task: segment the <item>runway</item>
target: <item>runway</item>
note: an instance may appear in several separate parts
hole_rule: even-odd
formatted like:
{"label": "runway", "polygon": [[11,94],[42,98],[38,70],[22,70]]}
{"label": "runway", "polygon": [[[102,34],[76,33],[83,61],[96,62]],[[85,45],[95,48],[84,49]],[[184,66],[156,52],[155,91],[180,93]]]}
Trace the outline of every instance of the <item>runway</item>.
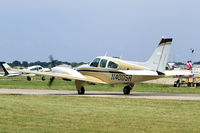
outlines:
{"label": "runway", "polygon": [[0,89],[0,94],[7,94],[24,95],[57,95],[72,96],[76,96],[83,97],[81,96],[94,97],[100,97],[117,98],[135,98],[150,99],[154,99],[171,100],[200,100],[200,94],[179,94],[163,93],[159,93],[141,92],[131,92],[131,94],[129,95],[125,95],[121,92],[114,92],[96,91],[87,91],[86,90],[85,95],[79,95],[78,96],[77,91],[59,90],[45,90],[27,89]]}

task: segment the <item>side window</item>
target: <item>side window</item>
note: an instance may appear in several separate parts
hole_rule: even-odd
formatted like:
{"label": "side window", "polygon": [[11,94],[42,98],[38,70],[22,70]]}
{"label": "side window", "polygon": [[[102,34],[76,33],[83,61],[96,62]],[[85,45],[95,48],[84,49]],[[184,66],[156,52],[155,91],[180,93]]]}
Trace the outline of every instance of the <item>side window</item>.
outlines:
{"label": "side window", "polygon": [[39,67],[39,70],[43,69],[41,68],[43,67]]}
{"label": "side window", "polygon": [[103,68],[107,67],[106,66],[107,60],[106,59],[102,59],[100,63],[100,67]]}
{"label": "side window", "polygon": [[90,66],[94,67],[98,67],[98,65],[100,60],[101,59],[97,58],[95,59],[94,59],[90,65]]}
{"label": "side window", "polygon": [[108,66],[108,68],[115,68],[115,70],[118,66],[119,65],[111,61],[109,61]]}
{"label": "side window", "polygon": [[33,71],[38,70],[36,68],[32,68],[29,70]]}

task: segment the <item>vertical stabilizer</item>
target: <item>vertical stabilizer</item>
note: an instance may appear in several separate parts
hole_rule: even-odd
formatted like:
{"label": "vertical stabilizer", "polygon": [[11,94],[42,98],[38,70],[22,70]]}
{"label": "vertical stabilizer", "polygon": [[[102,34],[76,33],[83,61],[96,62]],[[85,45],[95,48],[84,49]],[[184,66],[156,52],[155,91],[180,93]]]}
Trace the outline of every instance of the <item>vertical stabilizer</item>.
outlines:
{"label": "vertical stabilizer", "polygon": [[12,68],[8,65],[8,64],[4,62],[0,62],[0,66],[2,67],[4,72],[5,72],[4,76],[11,77],[20,75],[18,72],[9,70]]}
{"label": "vertical stabilizer", "polygon": [[165,69],[168,59],[169,53],[170,53],[170,49],[172,42],[172,38],[162,38],[159,44],[152,55],[149,59],[145,64],[146,67],[150,68],[150,69],[158,72],[159,73],[164,73]]}
{"label": "vertical stabilizer", "polygon": [[0,62],[0,64],[5,74],[5,76],[9,75],[9,73],[7,69],[9,66],[4,62]]}

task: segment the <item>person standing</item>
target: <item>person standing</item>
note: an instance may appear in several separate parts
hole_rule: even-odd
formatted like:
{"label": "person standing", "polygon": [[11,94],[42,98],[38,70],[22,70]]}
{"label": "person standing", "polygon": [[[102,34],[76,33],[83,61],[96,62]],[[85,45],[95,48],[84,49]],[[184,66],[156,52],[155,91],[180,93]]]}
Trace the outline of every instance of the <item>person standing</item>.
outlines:
{"label": "person standing", "polygon": [[187,62],[186,67],[187,70],[192,70],[192,61],[191,60]]}

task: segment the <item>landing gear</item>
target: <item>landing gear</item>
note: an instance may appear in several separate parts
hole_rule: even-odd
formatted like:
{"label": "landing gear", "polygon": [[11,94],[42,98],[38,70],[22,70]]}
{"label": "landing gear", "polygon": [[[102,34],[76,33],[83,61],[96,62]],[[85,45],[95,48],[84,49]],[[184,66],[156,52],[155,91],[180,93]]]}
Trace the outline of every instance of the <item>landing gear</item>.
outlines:
{"label": "landing gear", "polygon": [[131,90],[132,90],[132,89],[134,85],[135,84],[131,85],[128,85],[124,87],[123,92],[125,95],[129,95]]}
{"label": "landing gear", "polygon": [[83,95],[85,93],[84,82],[83,81],[75,80],[76,89],[77,89],[79,95]]}
{"label": "landing gear", "polygon": [[181,82],[180,82],[179,78],[178,80],[174,82],[174,87],[180,87]]}
{"label": "landing gear", "polygon": [[41,80],[44,81],[45,80],[45,76],[42,76]]}
{"label": "landing gear", "polygon": [[82,85],[81,89],[78,90],[78,94],[83,95],[85,92],[85,90],[83,86]]}
{"label": "landing gear", "polygon": [[31,77],[29,76],[27,76],[27,80],[30,81],[31,81]]}

